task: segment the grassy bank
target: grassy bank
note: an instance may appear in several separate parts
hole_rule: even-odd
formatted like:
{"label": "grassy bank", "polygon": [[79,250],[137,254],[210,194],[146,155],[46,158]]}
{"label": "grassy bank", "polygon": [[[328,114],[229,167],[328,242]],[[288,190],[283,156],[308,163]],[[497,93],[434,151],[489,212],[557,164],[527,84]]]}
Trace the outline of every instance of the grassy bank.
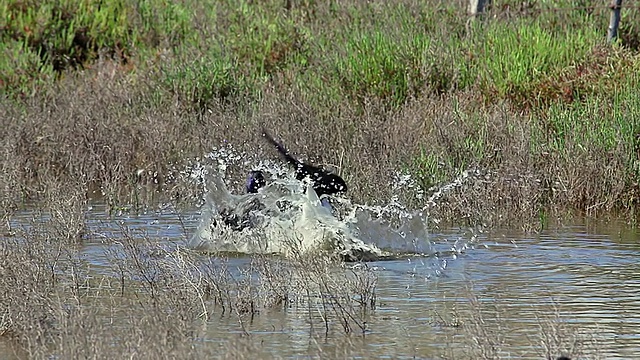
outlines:
{"label": "grassy bank", "polygon": [[[413,175],[424,190],[450,182],[464,170],[473,170],[463,186],[449,193],[432,212],[438,218],[499,226],[515,224],[534,229],[553,217],[567,213],[622,214],[634,220],[639,192],[638,130],[640,106],[637,94],[639,79],[637,9],[624,9],[620,44],[610,47],[603,43],[607,20],[607,9],[586,7],[568,12],[552,9],[572,7],[572,2],[497,2],[485,24],[467,24],[464,1],[450,3],[413,1],[329,3],[279,1],[202,3],[188,0],[169,3],[160,0],[100,2],[66,0],[55,2],[8,1],[0,7],[0,82],[4,94],[0,106],[2,134],[2,188],[5,213],[63,183],[73,183],[91,193],[96,191],[112,204],[148,204],[156,194],[179,201],[196,199],[199,190],[179,175],[189,163],[226,141],[241,150],[271,156],[258,135],[259,126],[266,125],[295,152],[309,155],[318,162],[337,165],[353,190],[351,196],[365,202],[383,202],[390,196],[389,183],[397,170]],[[421,207],[424,201],[407,195],[405,200]]]}

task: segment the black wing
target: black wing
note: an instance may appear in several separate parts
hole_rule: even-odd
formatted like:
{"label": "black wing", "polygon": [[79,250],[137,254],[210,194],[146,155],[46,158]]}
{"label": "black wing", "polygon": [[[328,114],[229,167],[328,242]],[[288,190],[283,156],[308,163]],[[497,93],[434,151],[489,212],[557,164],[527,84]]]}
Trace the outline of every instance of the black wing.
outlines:
{"label": "black wing", "polygon": [[264,128],[262,131],[264,137],[276,148],[283,159],[295,167],[296,173],[296,179],[301,180],[309,177],[313,183],[313,187],[319,197],[320,196],[325,194],[332,195],[341,192],[347,192],[347,186],[345,182],[341,177],[319,167],[303,163],[291,156],[284,146],[276,141]]}
{"label": "black wing", "polygon": [[278,142],[264,129],[262,131],[263,136],[267,139],[267,141],[270,143],[277,149],[279,153],[284,159],[286,161],[298,169],[304,166],[304,164],[298,160],[291,156],[284,146]]}

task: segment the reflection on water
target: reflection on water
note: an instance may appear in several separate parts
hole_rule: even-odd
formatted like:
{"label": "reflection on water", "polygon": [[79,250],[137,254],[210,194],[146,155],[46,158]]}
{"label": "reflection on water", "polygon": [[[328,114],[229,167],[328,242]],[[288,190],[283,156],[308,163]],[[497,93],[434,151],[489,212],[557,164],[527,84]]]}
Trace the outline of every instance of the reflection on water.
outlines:
{"label": "reflection on water", "polygon": [[[474,237],[460,228],[428,234],[436,255],[370,263],[378,273],[377,307],[369,320],[367,335],[346,337],[338,332],[325,335],[322,329],[310,330],[307,312],[294,307],[286,311],[271,311],[260,314],[245,326],[252,340],[263,356],[289,357],[302,354],[402,358],[428,358],[466,354],[460,347],[471,336],[458,325],[472,323],[473,311],[469,310],[470,299],[476,296],[478,305],[484,314],[484,326],[501,341],[500,356],[539,359],[544,357],[539,340],[541,330],[550,331],[545,320],[556,317],[586,338],[594,339],[600,359],[632,359],[640,350],[640,266],[637,259],[640,248],[637,232],[619,227],[592,227],[585,223],[532,235],[524,236],[508,232],[495,232]],[[156,240],[169,248],[186,244],[186,235],[197,230],[199,215],[195,213],[179,218],[170,212],[133,217],[108,218],[100,211],[94,211],[89,223],[96,235],[85,242],[82,249],[83,257],[97,273],[108,273],[101,236],[110,237],[123,227]],[[236,317],[214,315],[202,342],[204,346],[218,346],[229,341],[230,334],[241,334]],[[239,257],[230,262],[231,267],[249,264],[249,258]]]}

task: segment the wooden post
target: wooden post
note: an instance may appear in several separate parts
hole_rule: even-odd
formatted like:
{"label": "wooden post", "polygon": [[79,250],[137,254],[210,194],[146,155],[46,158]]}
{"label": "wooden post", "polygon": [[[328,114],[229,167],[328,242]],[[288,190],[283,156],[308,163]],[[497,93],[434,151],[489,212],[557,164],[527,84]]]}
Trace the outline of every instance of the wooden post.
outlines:
{"label": "wooden post", "polygon": [[620,15],[622,0],[611,0],[610,7],[611,10],[609,27],[608,28],[607,41],[612,42],[616,40],[619,26],[620,19]]}
{"label": "wooden post", "polygon": [[486,5],[490,5],[491,4],[491,0],[470,0],[468,11],[470,16],[473,18],[475,18],[482,15],[484,12]]}

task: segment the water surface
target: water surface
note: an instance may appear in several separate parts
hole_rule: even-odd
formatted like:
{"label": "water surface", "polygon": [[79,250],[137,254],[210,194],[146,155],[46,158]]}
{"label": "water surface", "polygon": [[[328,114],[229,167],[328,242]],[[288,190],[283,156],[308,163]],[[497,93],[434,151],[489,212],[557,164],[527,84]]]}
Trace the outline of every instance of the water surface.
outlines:
{"label": "water surface", "polygon": [[[501,340],[501,357],[541,359],[543,354],[538,341],[550,320],[562,323],[587,344],[585,352],[594,358],[621,359],[633,358],[640,350],[640,267],[637,258],[640,248],[637,232],[619,224],[595,226],[586,221],[529,236],[507,231],[479,234],[466,229],[452,229],[431,231],[428,236],[435,255],[369,263],[378,274],[377,307],[370,317],[365,336],[353,335],[347,338],[338,330],[325,335],[322,328],[311,331],[306,311],[294,307],[286,311],[272,311],[259,314],[246,328],[262,356],[289,357],[320,354],[391,358],[432,358],[462,353],[471,336],[464,326],[473,322],[478,309],[482,310],[487,334]],[[179,219],[173,214],[152,214],[132,217],[108,218],[100,211],[94,211],[90,222],[100,234],[125,225],[171,247],[186,242],[184,231],[193,232],[198,227],[199,215],[196,211]],[[203,342],[207,346],[218,346],[241,332],[236,318],[213,316]],[[83,244],[83,257],[92,264],[95,271],[107,270],[103,244],[97,235]],[[247,266],[251,257],[234,258],[230,266]],[[476,307],[470,306],[470,299],[478,299]],[[595,343],[597,352],[590,349]]]}

